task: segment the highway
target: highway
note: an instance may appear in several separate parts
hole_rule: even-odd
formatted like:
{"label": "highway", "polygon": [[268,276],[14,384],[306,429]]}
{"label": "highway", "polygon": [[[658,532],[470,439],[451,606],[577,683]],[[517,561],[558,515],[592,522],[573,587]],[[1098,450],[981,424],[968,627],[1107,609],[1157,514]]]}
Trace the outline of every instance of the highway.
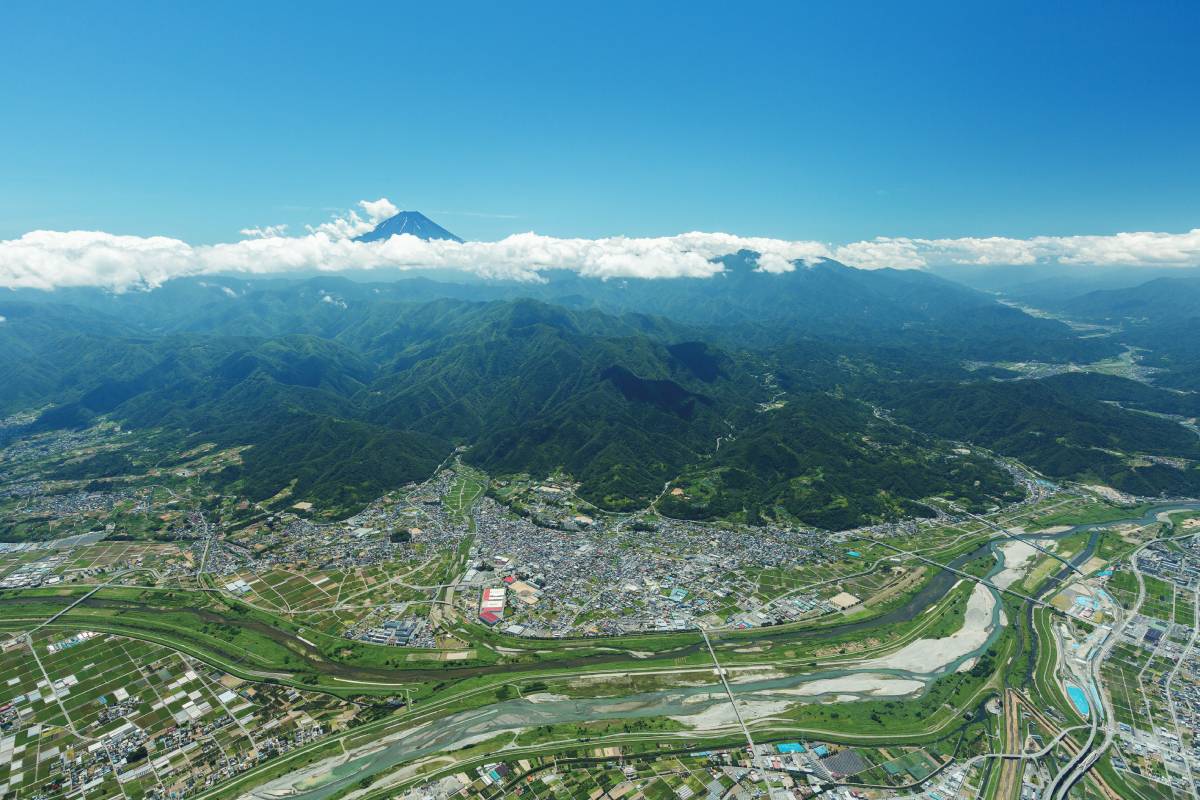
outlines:
{"label": "highway", "polygon": [[[1119,613],[1111,634],[1090,654],[1087,666],[1090,679],[1098,697],[1092,699],[1101,707],[1091,709],[1091,724],[1088,738],[1079,751],[1059,772],[1048,786],[1043,795],[1043,800],[1065,800],[1073,786],[1087,773],[1112,745],[1116,735],[1116,724],[1115,712],[1102,684],[1101,668],[1130,622],[1137,616],[1145,599],[1145,580],[1139,564],[1139,554],[1148,547],[1163,540],[1153,539],[1137,547],[1129,556],[1132,571],[1137,581],[1138,593],[1132,608]],[[1097,746],[1096,739],[1101,727],[1103,720],[1103,739]]]}

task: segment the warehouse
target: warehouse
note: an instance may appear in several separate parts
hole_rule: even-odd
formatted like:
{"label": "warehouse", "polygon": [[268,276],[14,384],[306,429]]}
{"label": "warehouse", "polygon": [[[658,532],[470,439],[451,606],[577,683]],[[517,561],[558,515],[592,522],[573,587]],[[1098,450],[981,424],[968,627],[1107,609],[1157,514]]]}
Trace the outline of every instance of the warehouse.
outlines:
{"label": "warehouse", "polygon": [[485,588],[482,592],[479,610],[480,618],[489,624],[493,624],[503,618],[507,594],[505,588]]}

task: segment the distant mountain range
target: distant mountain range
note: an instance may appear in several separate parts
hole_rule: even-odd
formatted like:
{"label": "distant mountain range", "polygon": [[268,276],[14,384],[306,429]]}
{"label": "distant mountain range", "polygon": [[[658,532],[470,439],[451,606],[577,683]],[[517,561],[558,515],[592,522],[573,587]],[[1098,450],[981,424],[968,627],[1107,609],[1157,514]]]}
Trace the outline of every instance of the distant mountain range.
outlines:
{"label": "distant mountain range", "polygon": [[1142,349],[1142,363],[1165,371],[1156,378],[1162,384],[1184,390],[1200,391],[1200,276],[1193,270],[1188,276],[1158,278],[1130,288],[1094,291],[1069,299],[1057,306],[1062,313],[1071,317],[1120,326],[1119,337],[1124,343]]}
{"label": "distant mountain range", "polygon": [[92,289],[62,289],[50,294],[32,290],[11,295],[34,302],[58,301],[83,306],[122,318],[131,325],[156,332],[189,331],[246,335],[275,335],[300,332],[328,337],[376,307],[379,302],[420,302],[444,298],[479,301],[529,298],[577,310],[597,310],[616,315],[632,312],[663,317],[705,331],[704,335],[731,347],[769,347],[816,338],[843,346],[855,342],[933,350],[964,359],[993,360],[1094,361],[1118,354],[1122,348],[1109,340],[1081,338],[1063,322],[1034,317],[998,302],[995,297],[930,274],[911,270],[859,270],[827,259],[780,274],[757,271],[753,252],[723,258],[725,270],[710,278],[600,280],[565,270],[546,271],[541,283],[499,280],[447,283],[418,277],[370,284],[337,276],[322,276],[306,281],[215,277],[175,280],[154,291],[115,295]]}
{"label": "distant mountain range", "polygon": [[1058,306],[1065,312],[1080,318],[1101,321],[1117,321],[1128,318],[1143,319],[1176,319],[1185,318],[1200,319],[1200,274],[1177,277],[1159,277],[1140,284],[1136,286],[1092,291],[1066,300]]}
{"label": "distant mountain range", "polygon": [[381,222],[371,231],[356,237],[355,241],[372,242],[387,239],[394,235],[407,234],[423,240],[449,240],[462,243],[461,238],[451,233],[418,211],[402,211],[397,214]]}

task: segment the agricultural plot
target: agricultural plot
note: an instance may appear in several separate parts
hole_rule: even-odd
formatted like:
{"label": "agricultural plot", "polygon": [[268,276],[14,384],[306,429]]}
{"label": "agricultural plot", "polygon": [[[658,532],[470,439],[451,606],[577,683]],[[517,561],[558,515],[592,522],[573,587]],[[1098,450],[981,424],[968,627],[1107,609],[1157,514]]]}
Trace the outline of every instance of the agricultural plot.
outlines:
{"label": "agricultural plot", "polygon": [[246,572],[221,578],[219,583],[225,591],[258,608],[280,614],[312,631],[332,636],[359,638],[373,627],[403,616],[424,619],[430,617],[430,603],[445,586],[453,583],[457,554],[445,552],[422,562],[395,561],[340,570],[302,572],[278,567],[259,573]]}
{"label": "agricultural plot", "polygon": [[331,585],[329,576],[321,573],[302,574],[288,569],[276,568],[260,574],[244,578],[251,588],[267,607],[285,611],[302,610],[306,608],[320,608],[334,605],[336,601],[336,585]]}
{"label": "agricultural plot", "polygon": [[326,572],[316,571],[303,573],[281,568],[275,568],[259,574],[248,572],[221,579],[228,585],[243,581],[250,588],[240,596],[255,605],[271,610],[289,612],[330,610],[339,605],[359,599],[378,583],[379,568],[358,568],[347,571]]}
{"label": "agricultural plot", "polygon": [[135,798],[153,792],[161,796],[192,792],[346,723],[351,713],[338,701],[265,684],[250,685],[160,645],[118,636],[80,631],[36,634],[31,642],[9,640],[0,654],[1,696],[0,787],[20,796],[52,798],[80,793]]}
{"label": "agricultural plot", "polygon": [[1196,623],[1194,601],[1194,593],[1188,590],[1176,587],[1176,593],[1174,611],[1174,620],[1176,624],[1189,629],[1193,627]]}
{"label": "agricultural plot", "polygon": [[1149,658],[1148,653],[1125,643],[1122,643],[1115,647],[1110,657],[1104,664],[1102,674],[1111,694],[1117,719],[1135,729],[1152,730],[1152,724],[1147,712],[1147,705],[1142,684],[1139,675]]}
{"label": "agricultural plot", "polygon": [[[152,576],[188,564],[191,554],[182,544],[168,543],[151,544],[119,541],[102,541],[92,544],[72,544],[56,547],[42,547],[35,549],[19,549],[0,555],[0,577],[6,587],[27,587],[76,582],[97,582],[111,579],[118,573],[141,570],[137,576],[150,581]],[[84,541],[94,541],[99,535],[86,536]]]}
{"label": "agricultural plot", "polygon": [[772,567],[745,574],[744,580],[753,586],[756,594],[760,599],[769,600],[786,593],[830,582],[842,577],[854,575],[867,569],[871,562],[866,563],[860,558],[847,558],[840,560],[824,562],[817,564],[799,564],[793,567]]}
{"label": "agricultural plot", "polygon": [[1147,777],[1122,770],[1122,779],[1136,793],[1136,797],[1146,800],[1178,800],[1182,795],[1177,793],[1167,784],[1157,782]]}
{"label": "agricultural plot", "polygon": [[[1144,615],[1169,622],[1174,619],[1175,609],[1175,588],[1173,584],[1158,578],[1144,575],[1145,595],[1141,612]],[[1136,583],[1133,592],[1136,597]]]}
{"label": "agricultural plot", "polygon": [[0,577],[6,575],[13,570],[25,565],[36,561],[40,558],[44,556],[44,552],[29,550],[8,550],[10,551],[0,552]]}
{"label": "agricultural plot", "polygon": [[705,760],[693,757],[668,757],[655,760],[632,760],[620,769],[607,765],[546,770],[517,783],[524,796],[548,800],[601,797],[642,797],[648,799],[677,800],[682,797],[705,797],[714,789],[719,797],[734,785],[734,781],[720,772]]}
{"label": "agricultural plot", "polygon": [[878,569],[866,574],[856,576],[841,583],[842,590],[849,593],[862,598],[870,598],[891,584],[895,582],[896,577],[889,569]]}
{"label": "agricultural plot", "polygon": [[344,609],[367,608],[381,604],[427,599],[434,588],[452,583],[455,577],[451,572],[457,558],[453,552],[431,554],[422,560],[406,561],[396,560],[359,567],[348,567],[337,570],[301,570],[283,566],[276,566],[261,572],[244,571],[221,577],[219,581],[224,590],[264,609],[292,614],[339,611]]}
{"label": "agricultural plot", "polygon": [[372,607],[379,604],[405,602],[427,599],[440,587],[452,583],[455,577],[449,570],[454,559],[452,554],[445,553],[418,564],[395,562],[356,570],[354,575],[349,577],[337,597],[338,606],[346,608]]}
{"label": "agricultural plot", "polygon": [[149,568],[161,570],[165,567],[186,563],[190,554],[183,543],[148,543],[105,540],[96,544],[74,548],[71,552],[71,559],[65,571],[109,571],[118,569]]}

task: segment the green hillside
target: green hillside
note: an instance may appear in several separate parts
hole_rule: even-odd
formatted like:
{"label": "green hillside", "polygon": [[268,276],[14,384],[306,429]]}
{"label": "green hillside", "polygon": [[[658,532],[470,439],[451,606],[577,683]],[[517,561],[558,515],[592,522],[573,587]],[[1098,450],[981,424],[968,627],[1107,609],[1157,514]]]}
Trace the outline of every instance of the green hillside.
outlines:
{"label": "green hillside", "polygon": [[[604,509],[637,509],[675,488],[658,501],[660,511],[679,517],[793,520],[832,528],[926,512],[922,499],[939,495],[978,509],[1018,496],[1008,475],[984,457],[957,453],[952,441],[971,441],[1022,459],[1056,477],[1100,480],[1140,494],[1192,491],[1198,440],[1162,414],[1195,415],[1194,397],[1103,376],[1064,375],[1038,382],[980,381],[963,366],[971,357],[1084,359],[1109,355],[1119,344],[1107,338],[1079,336],[1063,323],[1032,317],[940,277],[887,270],[867,273],[827,261],[777,275],[756,272],[745,254],[728,260],[726,274],[707,280],[605,282],[552,272],[544,284],[441,284],[421,278],[369,285],[331,276],[300,280],[181,280],[154,291],[110,295],[86,289],[47,294],[20,292],[1,303],[0,349],[14,377],[0,389],[3,411],[44,408],[33,428],[82,427],[108,417],[130,428],[171,431],[188,444],[248,445],[240,465],[226,468],[214,480],[257,499],[304,495],[332,513],[349,512],[395,485],[423,478],[457,446],[467,446],[465,461],[494,474],[565,472],[580,482],[580,495]],[[901,425],[874,413],[868,401],[894,410]]]}

